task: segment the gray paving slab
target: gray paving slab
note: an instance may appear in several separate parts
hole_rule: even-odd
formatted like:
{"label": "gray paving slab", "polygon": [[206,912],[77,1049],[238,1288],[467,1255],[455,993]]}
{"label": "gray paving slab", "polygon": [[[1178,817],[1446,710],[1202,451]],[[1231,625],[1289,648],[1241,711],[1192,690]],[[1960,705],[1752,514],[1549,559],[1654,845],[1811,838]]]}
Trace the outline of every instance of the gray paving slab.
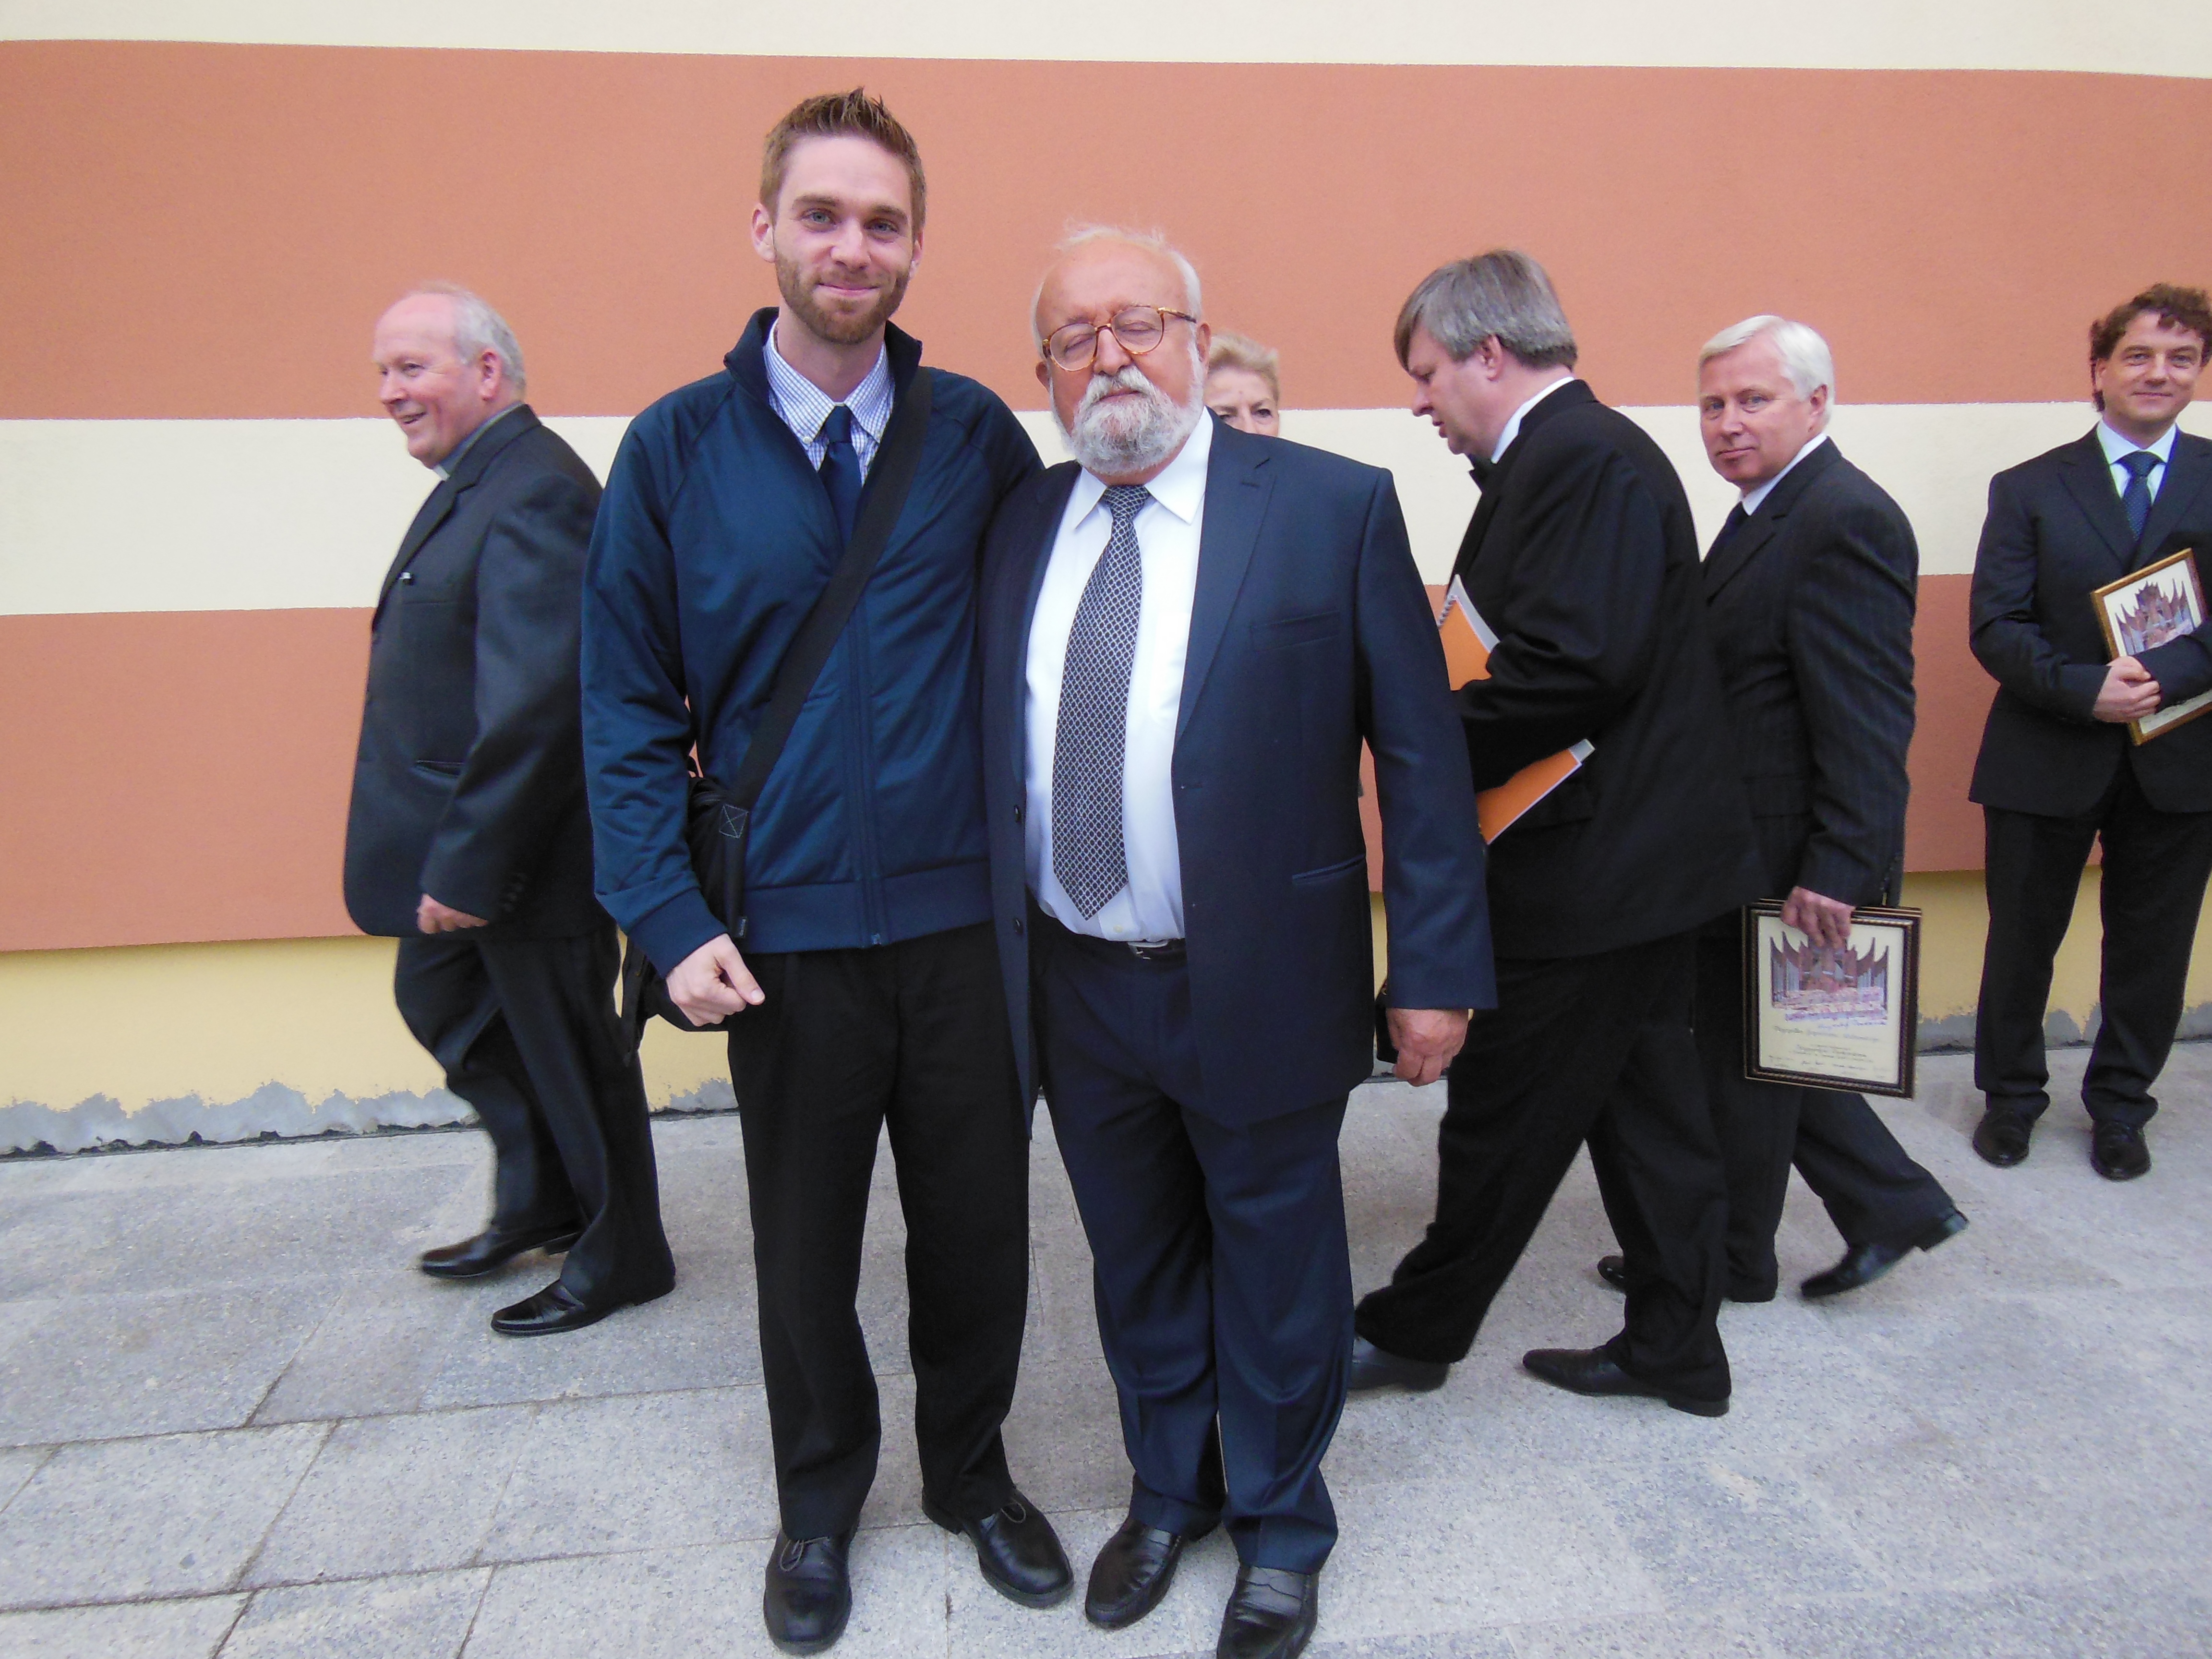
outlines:
{"label": "gray paving slab", "polygon": [[3,1511],[15,1495],[52,1454],[52,1447],[22,1447],[0,1449],[0,1511]]}
{"label": "gray paving slab", "polygon": [[[465,1659],[684,1659],[708,1653],[720,1659],[769,1659],[775,1652],[762,1624],[758,1595],[769,1546],[750,1542],[502,1566],[495,1571],[464,1651]],[[947,1659],[945,1534],[927,1526],[879,1529],[863,1534],[852,1552],[854,1609],[847,1632],[834,1650],[842,1659],[922,1656]]]}
{"label": "gray paving slab", "polygon": [[22,1341],[0,1357],[0,1444],[30,1444],[232,1426],[245,1423],[341,1292],[340,1280],[289,1279],[146,1295],[69,1297],[43,1317],[36,1340]]}
{"label": "gray paving slab", "polygon": [[203,1598],[0,1613],[0,1652],[13,1659],[207,1659],[216,1653],[235,1620],[245,1598],[237,1595]]}
{"label": "gray paving slab", "polygon": [[268,1585],[423,1571],[470,1565],[477,1559],[530,1428],[534,1408],[521,1406],[351,1420],[337,1425],[278,1519],[246,1577],[250,1584]]}
{"label": "gray paving slab", "polygon": [[1511,1659],[1768,1659],[1767,1651],[1758,1635],[1741,1624],[1734,1615],[1691,1613],[1621,1617],[1512,1626],[1506,1633]]}
{"label": "gray paving slab", "polygon": [[489,1337],[488,1322],[493,1311],[526,1295],[559,1269],[556,1261],[532,1252],[500,1274],[467,1282],[436,1281],[408,1265],[393,1265],[346,1279],[312,1333],[284,1368],[254,1412],[253,1421],[265,1423],[387,1414],[419,1409],[427,1392],[457,1351]]}
{"label": "gray paving slab", "polygon": [[303,1425],[65,1446],[55,1451],[0,1516],[0,1607],[32,1607],[190,1595],[231,1589],[330,1432],[326,1425]]}
{"label": "gray paving slab", "polygon": [[222,1659],[452,1659],[460,1652],[491,1575],[489,1568],[340,1583],[274,1588],[258,1591],[222,1648]]}
{"label": "gray paving slab", "polygon": [[2200,1576],[2130,1574],[2108,1580],[2015,1582],[1984,1588],[1751,1609],[1744,1616],[1773,1659],[2200,1659],[2212,1653],[2212,1601]]}

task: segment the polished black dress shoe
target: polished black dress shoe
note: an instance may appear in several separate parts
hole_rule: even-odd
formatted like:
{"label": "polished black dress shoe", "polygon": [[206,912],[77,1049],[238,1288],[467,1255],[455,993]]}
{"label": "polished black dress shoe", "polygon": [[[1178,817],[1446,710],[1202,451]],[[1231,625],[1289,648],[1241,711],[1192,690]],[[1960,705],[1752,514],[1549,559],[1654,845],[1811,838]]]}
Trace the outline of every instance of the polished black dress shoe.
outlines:
{"label": "polished black dress shoe", "polygon": [[519,1255],[535,1249],[555,1255],[566,1251],[580,1236],[580,1230],[573,1221],[550,1226],[507,1231],[494,1227],[455,1244],[435,1248],[422,1253],[417,1262],[422,1271],[434,1277],[456,1279],[469,1279],[490,1273]]}
{"label": "polished black dress shoe", "polygon": [[781,1652],[799,1656],[817,1653],[831,1647],[845,1629],[852,1604],[847,1558],[853,1535],[850,1530],[836,1536],[793,1541],[779,1528],[767,1568],[763,1613],[769,1639]]}
{"label": "polished black dress shoe", "polygon": [[1184,1547],[1214,1529],[1212,1522],[1183,1534],[1150,1526],[1131,1515],[1102,1547],[1093,1564],[1086,1589],[1085,1613],[1087,1620],[1106,1630],[1118,1630],[1133,1624],[1154,1609],[1168,1591]]}
{"label": "polished black dress shoe", "polygon": [[2092,1130],[2091,1164],[2097,1174],[2109,1180],[2122,1181],[2137,1178],[2149,1170],[2151,1161],[2142,1128],[2116,1122],[2098,1122]]}
{"label": "polished black dress shoe", "polygon": [[1624,1255],[1612,1253],[1600,1258],[1596,1265],[1596,1271],[1601,1279],[1608,1286],[1625,1294],[1629,1288]]}
{"label": "polished black dress shoe", "polygon": [[1395,1387],[1412,1392],[1428,1392],[1441,1387],[1449,1378],[1449,1363],[1413,1359],[1389,1352],[1355,1334],[1347,1381],[1347,1391],[1356,1393]]}
{"label": "polished black dress shoe", "polygon": [[1929,1251],[1968,1226],[1967,1218],[1955,1209],[1903,1238],[1852,1244],[1836,1267],[1803,1280],[1800,1293],[1808,1299],[1819,1299],[1857,1289],[1882,1277],[1913,1249]]}
{"label": "polished black dress shoe", "polygon": [[2015,1110],[1994,1104],[1988,1106],[1973,1134],[1972,1145],[1978,1154],[1995,1167],[2008,1168],[2020,1164],[2028,1155],[2033,1126],[2031,1121]]}
{"label": "polished black dress shoe", "polygon": [[947,1531],[965,1534],[975,1544],[982,1576],[1001,1595],[1022,1606],[1041,1608],[1056,1605],[1072,1591],[1073,1570],[1047,1517],[1017,1491],[1003,1506],[978,1520],[963,1519],[924,1498],[923,1508],[927,1517]]}
{"label": "polished black dress shoe", "polygon": [[532,1297],[495,1313],[489,1323],[495,1333],[509,1336],[533,1336],[578,1329],[594,1324],[626,1307],[657,1299],[668,1292],[668,1288],[659,1289],[645,1295],[611,1300],[603,1304],[587,1305],[573,1294],[557,1279]]}
{"label": "polished black dress shoe", "polygon": [[1255,1566],[1240,1563],[1232,1592],[1225,1609],[1217,1646],[1217,1659],[1291,1659],[1303,1651],[1315,1632],[1318,1610],[1318,1573]]}
{"label": "polished black dress shoe", "polygon": [[1711,1418],[1724,1416],[1729,1409],[1729,1399],[1709,1400],[1674,1393],[1638,1379],[1623,1370],[1602,1348],[1586,1350],[1537,1350],[1523,1354],[1523,1367],[1546,1382],[1577,1394],[1592,1396],[1637,1396],[1659,1399],[1679,1411]]}

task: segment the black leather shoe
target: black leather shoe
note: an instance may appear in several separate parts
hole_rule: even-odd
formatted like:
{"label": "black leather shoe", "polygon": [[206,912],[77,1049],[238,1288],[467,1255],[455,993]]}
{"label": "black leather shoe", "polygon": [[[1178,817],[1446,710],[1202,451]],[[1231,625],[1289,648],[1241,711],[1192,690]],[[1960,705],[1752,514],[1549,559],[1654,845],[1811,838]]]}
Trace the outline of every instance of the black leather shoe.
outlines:
{"label": "black leather shoe", "polygon": [[578,1329],[596,1323],[623,1308],[656,1299],[668,1291],[658,1290],[648,1295],[611,1301],[602,1305],[587,1305],[572,1294],[558,1279],[531,1297],[495,1313],[489,1323],[495,1333],[508,1336],[533,1336]]}
{"label": "black leather shoe", "polygon": [[1608,1286],[1625,1294],[1629,1288],[1624,1255],[1613,1254],[1601,1257],[1596,1265],[1596,1271],[1601,1279]]}
{"label": "black leather shoe", "polygon": [[1449,1363],[1418,1360],[1390,1353],[1355,1335],[1347,1382],[1348,1391],[1355,1393],[1395,1387],[1412,1392],[1428,1392],[1441,1387],[1449,1377]]}
{"label": "black leather shoe", "polygon": [[1254,1566],[1240,1563],[1232,1593],[1226,1607],[1217,1645],[1217,1659],[1293,1659],[1304,1649],[1316,1628],[1318,1573]]}
{"label": "black leather shoe", "polygon": [[1672,1393],[1641,1381],[1624,1370],[1602,1348],[1586,1350],[1537,1350],[1523,1354],[1523,1367],[1546,1382],[1577,1394],[1592,1396],[1637,1396],[1659,1399],[1679,1411],[1711,1418],[1724,1416],[1729,1409],[1729,1399],[1708,1400]]}
{"label": "black leather shoe", "polygon": [[550,1226],[508,1231],[495,1228],[487,1230],[465,1241],[422,1252],[417,1261],[422,1271],[433,1276],[459,1280],[489,1274],[520,1254],[535,1249],[558,1255],[571,1247],[580,1236],[580,1230],[572,1222]]}
{"label": "black leather shoe", "polygon": [[793,1541],[779,1528],[767,1568],[763,1613],[769,1639],[781,1652],[796,1655],[815,1654],[830,1647],[841,1636],[850,1614],[851,1595],[847,1559],[853,1534],[850,1530],[836,1536]]}
{"label": "black leather shoe", "polygon": [[1882,1277],[1913,1249],[1929,1251],[1968,1226],[1967,1218],[1955,1209],[1902,1239],[1852,1244],[1836,1267],[1803,1280],[1800,1293],[1808,1299],[1819,1299],[1857,1289]]}
{"label": "black leather shoe", "polygon": [[2097,1174],[2111,1181],[2132,1180],[2148,1172],[2152,1164],[2142,1128],[2106,1121],[2094,1126],[2091,1147],[2091,1164]]}
{"label": "black leather shoe", "polygon": [[1006,1504],[980,1520],[964,1520],[925,1499],[922,1506],[927,1517],[947,1531],[964,1534],[975,1544],[981,1576],[1003,1595],[1021,1605],[1039,1609],[1056,1605],[1072,1591],[1073,1570],[1048,1518],[1017,1490]]}
{"label": "black leather shoe", "polygon": [[1131,1515],[1102,1547],[1095,1559],[1085,1591],[1085,1614],[1089,1622],[1108,1630],[1120,1630],[1141,1620],[1156,1607],[1170,1589],[1183,1548],[1213,1530],[1213,1522],[1182,1534],[1147,1525]]}
{"label": "black leather shoe", "polygon": [[2028,1154],[2033,1125],[2026,1116],[2009,1108],[1990,1103],[1972,1135],[1972,1148],[1987,1162],[1998,1168],[2012,1168],[2025,1160]]}

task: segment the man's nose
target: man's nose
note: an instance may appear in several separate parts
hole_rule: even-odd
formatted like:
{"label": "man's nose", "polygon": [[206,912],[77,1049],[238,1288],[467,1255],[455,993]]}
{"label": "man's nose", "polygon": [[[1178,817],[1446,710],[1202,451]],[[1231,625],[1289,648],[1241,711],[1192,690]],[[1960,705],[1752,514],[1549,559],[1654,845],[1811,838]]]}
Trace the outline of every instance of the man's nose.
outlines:
{"label": "man's nose", "polygon": [[1097,335],[1093,368],[1095,373],[1105,375],[1116,374],[1136,360],[1121,343],[1111,328],[1101,325]]}
{"label": "man's nose", "polygon": [[858,220],[848,220],[841,225],[832,245],[833,254],[840,262],[850,266],[861,266],[867,263],[867,240],[864,229]]}

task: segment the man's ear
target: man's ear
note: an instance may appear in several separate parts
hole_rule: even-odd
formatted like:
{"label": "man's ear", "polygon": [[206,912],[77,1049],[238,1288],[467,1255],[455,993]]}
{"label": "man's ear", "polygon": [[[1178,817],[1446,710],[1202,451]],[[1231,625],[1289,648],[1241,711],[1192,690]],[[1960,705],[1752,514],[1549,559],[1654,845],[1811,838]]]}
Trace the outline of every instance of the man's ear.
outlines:
{"label": "man's ear", "polygon": [[1038,382],[1049,394],[1051,386],[1049,364],[1041,357],[1035,367]]}
{"label": "man's ear", "polygon": [[765,204],[757,203],[752,209],[750,225],[752,246],[757,256],[764,261],[774,263],[775,257],[774,237],[774,218]]}
{"label": "man's ear", "polygon": [[1202,373],[1209,359],[1212,337],[1210,324],[1200,320],[1194,326],[1194,337]]}

